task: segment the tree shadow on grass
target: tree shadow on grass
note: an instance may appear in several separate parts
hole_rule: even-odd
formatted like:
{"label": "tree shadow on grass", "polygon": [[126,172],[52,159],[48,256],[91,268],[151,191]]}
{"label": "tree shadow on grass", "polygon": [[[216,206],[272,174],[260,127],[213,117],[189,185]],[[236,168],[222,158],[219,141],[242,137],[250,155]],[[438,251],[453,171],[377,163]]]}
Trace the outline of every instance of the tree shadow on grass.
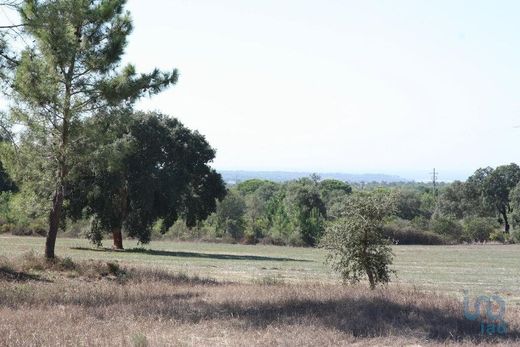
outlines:
{"label": "tree shadow on grass", "polygon": [[197,258],[215,259],[224,260],[234,260],[257,261],[280,261],[287,262],[285,261],[300,262],[314,262],[311,260],[290,258],[247,255],[224,254],[216,253],[187,252],[181,251],[155,250],[152,249],[136,248],[121,250],[113,250],[109,248],[98,248],[76,247],[72,247],[73,250],[83,250],[105,252],[137,253],[149,255],[160,256],[182,257]]}
{"label": "tree shadow on grass", "polygon": [[[292,300],[279,306],[273,307],[267,304],[260,304],[256,307],[237,309],[233,314],[245,318],[251,326],[265,327],[274,322],[283,321],[290,323],[298,320],[302,317],[325,327],[332,328],[359,337],[402,336],[420,336],[438,341],[468,339],[475,340],[489,340],[490,336],[482,336],[480,322],[467,320],[463,315],[462,311],[432,307],[422,307],[411,305],[405,305],[381,298],[363,298],[353,299],[347,298],[336,300],[319,301],[307,300]],[[492,336],[493,339],[510,338],[520,339],[520,331],[509,331],[507,336],[499,335]]]}
{"label": "tree shadow on grass", "polygon": [[[520,340],[520,333],[517,322],[511,322],[509,330],[503,335],[498,334],[490,336],[482,335],[480,321],[471,321],[464,317],[462,304],[451,298],[427,297],[423,294],[414,301],[408,300],[409,295],[417,295],[408,291],[388,296],[369,293],[363,294],[346,291],[331,298],[329,294],[308,298],[299,298],[299,291],[285,291],[283,287],[266,286],[259,289],[255,286],[243,287],[231,285],[215,292],[208,287],[190,287],[189,285],[173,292],[161,289],[157,292],[145,288],[122,295],[120,291],[110,290],[81,291],[73,295],[63,296],[59,291],[46,300],[46,305],[64,305],[84,308],[87,314],[98,317],[105,317],[108,307],[112,306],[117,310],[121,310],[133,317],[141,317],[151,321],[160,321],[169,320],[189,324],[213,321],[232,325],[245,331],[256,330],[263,330],[273,327],[280,329],[288,329],[292,326],[308,327],[310,329],[329,329],[359,338],[402,337],[444,343],[451,341],[463,341],[477,343],[503,342],[507,344],[516,345]],[[0,306],[12,307],[43,304],[38,296],[20,296],[18,300],[0,301]],[[273,291],[267,295],[264,291]],[[330,293],[324,287],[325,293]]]}
{"label": "tree shadow on grass", "polygon": [[52,282],[48,280],[37,275],[30,274],[23,272],[17,271],[6,266],[0,266],[0,281],[13,282],[25,282],[29,281],[48,282]]}
{"label": "tree shadow on grass", "polygon": [[307,300],[292,299],[282,303],[254,302],[244,303],[231,301],[217,304],[204,301],[181,301],[173,305],[159,305],[153,302],[146,302],[134,307],[134,315],[144,315],[151,311],[161,317],[189,323],[197,323],[207,320],[225,320],[235,316],[239,321],[234,323],[245,329],[264,329],[272,325],[289,325],[298,324],[316,328],[320,327],[337,330],[356,337],[367,338],[394,336],[417,337],[438,342],[469,340],[473,342],[513,341],[520,341],[520,331],[510,329],[506,334],[482,335],[480,321],[470,321],[463,316],[462,309],[430,307],[421,307],[414,305],[405,305],[381,298],[346,298],[344,299],[318,300]]}

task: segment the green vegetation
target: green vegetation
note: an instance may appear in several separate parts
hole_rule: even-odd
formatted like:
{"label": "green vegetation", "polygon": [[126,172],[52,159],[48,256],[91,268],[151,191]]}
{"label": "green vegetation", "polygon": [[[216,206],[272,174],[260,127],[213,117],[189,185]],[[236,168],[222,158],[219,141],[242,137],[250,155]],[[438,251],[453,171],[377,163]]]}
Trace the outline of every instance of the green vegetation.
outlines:
{"label": "green vegetation", "polygon": [[203,136],[186,128],[176,119],[153,113],[148,114],[123,112],[119,113],[105,114],[92,117],[86,125],[90,138],[99,137],[96,141],[82,145],[80,156],[85,160],[80,160],[70,173],[67,213],[76,220],[91,218],[92,227],[88,235],[93,244],[101,245],[103,234],[108,232],[113,235],[114,248],[123,249],[122,230],[142,243],[149,243],[153,224],[160,220],[160,233],[167,231],[180,216],[188,226],[195,226],[196,222],[205,219],[216,207],[216,199],[222,199],[226,192],[220,175],[207,165],[215,157],[215,152],[205,140]]}
{"label": "green vegetation", "polygon": [[327,260],[335,270],[339,272],[344,280],[353,283],[359,282],[361,278],[368,277],[370,286],[373,290],[377,284],[385,284],[389,282],[391,272],[388,267],[392,262],[392,255],[389,243],[383,233],[383,221],[395,212],[395,202],[392,197],[375,193],[371,194],[358,196],[349,200],[345,207],[342,217],[330,225],[321,242],[322,247],[330,251]]}
{"label": "green vegetation", "polygon": [[62,219],[62,210],[66,197],[69,174],[78,158],[74,153],[74,145],[86,140],[81,122],[102,109],[108,110],[121,106],[128,107],[144,94],[155,94],[177,81],[177,70],[167,74],[156,70],[149,74],[137,75],[133,66],[129,65],[122,69],[118,69],[132,26],[129,15],[124,12],[125,0],[115,0],[99,2],[77,1],[49,1],[41,2],[26,0],[21,3],[19,11],[27,46],[10,60],[16,61],[9,73],[3,79],[10,80],[11,96],[14,101],[9,114],[12,122],[23,126],[19,135],[21,141],[13,163],[16,179],[26,185],[21,189],[31,189],[45,202],[49,223],[45,253],[47,258],[53,258],[57,233]]}
{"label": "green vegetation", "polygon": [[[45,255],[48,259],[54,258],[57,232],[65,226],[67,214],[77,219],[85,209],[86,216],[93,216],[93,227],[88,233],[93,241],[99,243],[102,232],[113,232],[116,247],[122,248],[121,228],[125,227],[128,234],[147,243],[152,225],[161,217],[166,228],[182,215],[190,226],[215,209],[215,199],[224,195],[220,177],[205,165],[214,158],[214,152],[199,134],[191,133],[175,120],[134,114],[133,122],[128,123],[134,102],[146,95],[154,95],[177,82],[178,71],[162,72],[157,69],[148,74],[137,74],[133,65],[119,67],[132,27],[129,13],[125,11],[126,0],[88,1],[75,0],[43,1],[24,0],[0,5],[17,8],[20,16],[21,49],[16,50],[2,33],[0,40],[0,75],[3,88],[12,100],[8,115],[1,114],[2,138],[11,138],[12,146],[2,146],[2,163],[7,160],[9,172],[21,189],[20,196],[23,204],[32,199],[33,214],[9,216],[9,222],[41,226],[47,223]],[[16,124],[16,135],[11,131]],[[185,159],[181,165],[179,157]]]}

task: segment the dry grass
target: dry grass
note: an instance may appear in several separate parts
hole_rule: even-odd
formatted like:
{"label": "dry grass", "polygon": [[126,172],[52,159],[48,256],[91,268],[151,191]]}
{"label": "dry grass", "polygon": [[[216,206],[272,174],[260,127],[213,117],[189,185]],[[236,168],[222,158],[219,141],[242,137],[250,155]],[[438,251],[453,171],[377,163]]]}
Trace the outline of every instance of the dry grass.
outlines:
{"label": "dry grass", "polygon": [[114,263],[87,261],[75,263],[68,259],[50,263],[30,254],[18,259],[1,259],[0,264],[0,345],[13,346],[101,346],[240,345],[393,345],[484,344],[519,345],[520,313],[517,309],[508,307],[506,320],[511,328],[506,336],[487,337],[480,335],[479,323],[466,320],[463,316],[462,304],[458,299],[398,286],[371,291],[364,286],[347,286],[324,284],[289,284],[270,279],[253,284],[225,283],[168,272],[159,268],[143,267],[124,268]]}

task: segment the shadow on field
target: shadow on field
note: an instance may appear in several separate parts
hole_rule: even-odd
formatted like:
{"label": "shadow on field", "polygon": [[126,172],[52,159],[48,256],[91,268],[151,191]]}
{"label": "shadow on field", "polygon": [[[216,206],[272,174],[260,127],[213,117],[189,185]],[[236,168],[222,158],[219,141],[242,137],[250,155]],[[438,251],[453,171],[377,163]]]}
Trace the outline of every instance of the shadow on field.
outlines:
{"label": "shadow on field", "polygon": [[187,284],[183,287],[162,286],[158,281],[152,286],[143,283],[116,287],[109,284],[90,287],[83,285],[71,295],[63,295],[63,289],[51,287],[34,295],[27,295],[22,292],[16,292],[7,300],[0,300],[0,307],[23,308],[39,307],[45,305],[50,308],[63,307],[75,311],[81,308],[84,315],[104,319],[116,312],[124,317],[144,318],[148,321],[171,321],[186,324],[197,324],[212,321],[248,332],[273,328],[279,332],[292,327],[319,332],[323,328],[360,338],[385,337],[410,337],[441,343],[464,340],[474,343],[487,342],[503,342],[514,346],[520,339],[517,321],[512,323],[506,335],[481,336],[480,322],[467,320],[463,315],[462,303],[453,299],[406,291],[381,292],[370,292],[363,288],[348,289],[333,287],[275,286],[229,285],[214,287]]}
{"label": "shadow on field", "polygon": [[312,262],[312,260],[288,258],[247,255],[236,255],[212,253],[188,252],[178,251],[158,250],[138,248],[119,250],[113,250],[109,248],[96,248],[76,247],[72,247],[73,250],[83,250],[105,252],[137,253],[149,255],[160,256],[183,257],[229,260],[263,261],[282,261],[305,262]]}
{"label": "shadow on field", "polygon": [[0,281],[15,282],[40,281],[38,282],[50,282],[50,281],[39,276],[18,271],[5,266],[0,266]]}
{"label": "shadow on field", "polygon": [[[463,318],[462,312],[451,312],[439,309],[404,305],[380,298],[360,299],[345,299],[325,301],[293,300],[279,306],[262,305],[252,308],[229,308],[232,314],[247,320],[249,325],[263,328],[275,322],[284,321],[289,324],[301,319],[310,321],[312,325],[319,325],[341,331],[356,337],[367,337],[411,335],[426,337],[440,342],[449,339],[460,339],[464,338],[479,339],[485,338],[480,333],[480,323]],[[520,337],[519,331],[508,333],[507,338]]]}
{"label": "shadow on field", "polygon": [[177,302],[173,305],[157,305],[153,302],[143,303],[134,307],[134,314],[146,316],[150,311],[163,318],[177,320],[186,323],[197,323],[207,320],[227,320],[233,317],[238,321],[232,323],[243,329],[264,329],[270,326],[299,325],[332,329],[357,337],[413,336],[441,342],[466,339],[475,342],[509,340],[520,340],[520,331],[511,329],[504,335],[485,336],[481,334],[480,322],[463,318],[462,310],[451,310],[404,305],[380,298],[364,298],[350,299],[316,301],[312,300],[290,300],[284,303],[272,304],[261,302],[228,302],[217,304],[212,304],[205,301],[198,301]]}

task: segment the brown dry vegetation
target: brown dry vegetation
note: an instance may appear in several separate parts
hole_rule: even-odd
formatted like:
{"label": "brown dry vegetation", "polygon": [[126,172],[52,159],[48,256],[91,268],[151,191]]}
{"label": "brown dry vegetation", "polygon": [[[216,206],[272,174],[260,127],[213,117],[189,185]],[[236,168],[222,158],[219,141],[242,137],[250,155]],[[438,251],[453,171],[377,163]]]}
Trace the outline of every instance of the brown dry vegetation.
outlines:
{"label": "brown dry vegetation", "polygon": [[507,337],[482,337],[478,323],[463,318],[462,303],[453,298],[398,286],[370,291],[364,286],[346,286],[326,284],[286,284],[267,279],[264,284],[225,283],[199,278],[192,278],[153,268],[122,268],[117,263],[89,262],[74,263],[69,259],[49,263],[31,254],[14,261],[0,260],[0,345],[31,346],[79,346],[107,345],[124,346],[201,345],[385,345],[491,344],[515,345],[519,343],[520,311],[508,307],[506,320],[511,327]]}

